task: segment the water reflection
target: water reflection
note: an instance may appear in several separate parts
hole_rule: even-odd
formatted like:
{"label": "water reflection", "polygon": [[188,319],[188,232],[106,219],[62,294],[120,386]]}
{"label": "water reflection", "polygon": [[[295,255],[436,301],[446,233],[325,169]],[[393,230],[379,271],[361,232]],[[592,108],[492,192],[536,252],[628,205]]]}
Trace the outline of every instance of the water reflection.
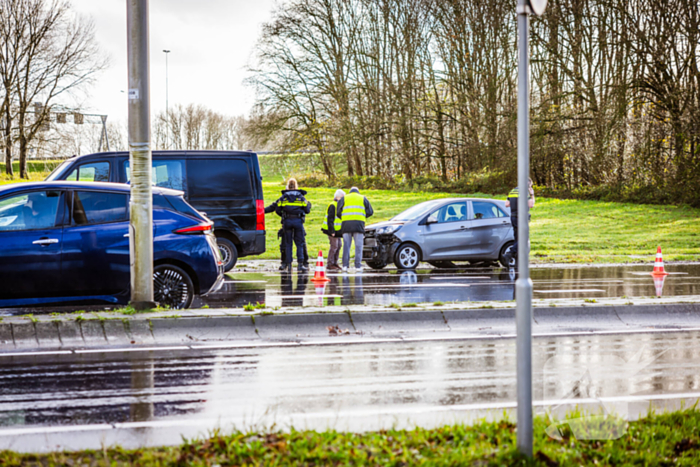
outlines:
{"label": "water reflection", "polygon": [[[249,423],[278,422],[294,414],[311,414],[329,421],[387,410],[430,414],[430,408],[451,407],[461,410],[475,404],[514,402],[516,396],[514,340],[487,340],[463,342],[425,342],[406,344],[368,344],[351,346],[245,349],[198,352],[179,355],[165,352],[142,358],[115,355],[63,356],[52,362],[39,357],[7,359],[0,368],[0,426],[65,425],[183,419],[237,420]],[[570,407],[571,402],[632,395],[692,393],[700,392],[700,332],[685,332],[672,334],[560,337],[535,340],[533,356],[534,399],[550,401],[555,407]],[[604,410],[622,413],[628,406],[603,405]]]}

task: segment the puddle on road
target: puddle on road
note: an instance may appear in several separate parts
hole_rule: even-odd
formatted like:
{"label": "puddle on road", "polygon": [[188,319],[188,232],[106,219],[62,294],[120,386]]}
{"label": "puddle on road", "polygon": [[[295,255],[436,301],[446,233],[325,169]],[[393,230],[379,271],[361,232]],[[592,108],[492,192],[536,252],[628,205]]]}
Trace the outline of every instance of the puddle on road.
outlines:
{"label": "puddle on road", "polygon": [[[262,303],[269,307],[348,305],[381,305],[462,301],[503,301],[514,300],[515,272],[499,268],[475,268],[454,270],[430,269],[411,271],[385,270],[381,271],[366,271],[361,274],[329,274],[330,282],[319,285],[310,280],[314,275],[235,272],[229,275],[229,279],[221,292],[194,305],[206,304],[213,308]],[[598,298],[611,297],[638,297],[692,295],[700,295],[700,265],[672,265],[674,274],[658,278],[651,275],[651,267],[646,265],[624,266],[548,268],[531,268],[535,297],[578,298],[588,295]]]}
{"label": "puddle on road", "polygon": [[[239,308],[249,304],[264,304],[269,308],[363,305],[381,305],[462,301],[513,301],[516,272],[498,268],[470,268],[453,270],[437,269],[420,269],[416,271],[400,271],[393,269],[379,271],[367,270],[360,274],[328,274],[330,281],[319,285],[312,281],[313,274],[285,274],[268,271],[252,272],[235,270],[228,275],[221,291],[208,297],[194,299],[193,308],[205,306],[212,308]],[[549,268],[531,268],[535,298],[638,297],[700,295],[700,264],[669,265],[669,276],[655,277],[651,275],[652,265]],[[0,315],[69,311],[77,309],[104,310],[104,306],[82,307],[53,307],[29,309],[0,310]]]}

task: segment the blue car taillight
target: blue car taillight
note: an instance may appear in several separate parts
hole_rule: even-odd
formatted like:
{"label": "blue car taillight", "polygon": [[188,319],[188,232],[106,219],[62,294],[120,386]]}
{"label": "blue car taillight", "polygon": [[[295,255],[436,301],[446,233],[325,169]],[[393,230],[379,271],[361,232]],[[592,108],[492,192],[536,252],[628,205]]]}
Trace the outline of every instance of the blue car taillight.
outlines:
{"label": "blue car taillight", "polygon": [[198,224],[193,226],[177,229],[173,231],[173,233],[186,235],[211,233],[212,229],[212,224],[208,223]]}

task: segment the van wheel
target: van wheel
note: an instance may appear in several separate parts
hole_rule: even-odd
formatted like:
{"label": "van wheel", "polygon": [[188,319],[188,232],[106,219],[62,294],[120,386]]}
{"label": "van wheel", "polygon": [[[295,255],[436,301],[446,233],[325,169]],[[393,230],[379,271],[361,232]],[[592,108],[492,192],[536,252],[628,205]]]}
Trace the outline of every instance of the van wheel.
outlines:
{"label": "van wheel", "polygon": [[395,253],[394,262],[397,268],[402,270],[411,269],[415,269],[419,262],[419,253],[417,248],[414,244],[407,243],[399,247]]}
{"label": "van wheel", "polygon": [[228,239],[223,237],[217,237],[216,241],[220,251],[222,259],[225,273],[226,272],[230,271],[235,265],[237,263],[238,255],[237,249],[234,243]]}
{"label": "van wheel", "polygon": [[191,304],[194,298],[194,288],[193,283],[189,275],[182,269],[176,266],[167,264],[162,264],[154,267],[154,299],[159,305],[168,307],[172,309],[181,309],[188,308]]}

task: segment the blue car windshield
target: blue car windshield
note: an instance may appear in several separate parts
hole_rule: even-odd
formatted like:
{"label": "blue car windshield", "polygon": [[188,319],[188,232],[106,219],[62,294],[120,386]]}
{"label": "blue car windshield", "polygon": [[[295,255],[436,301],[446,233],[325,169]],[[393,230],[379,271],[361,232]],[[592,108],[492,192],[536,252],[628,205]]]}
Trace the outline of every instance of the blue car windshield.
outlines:
{"label": "blue car windshield", "polygon": [[433,200],[424,202],[412,207],[401,213],[391,219],[393,221],[411,221],[421,217],[426,214],[430,211],[438,204],[443,200]]}

